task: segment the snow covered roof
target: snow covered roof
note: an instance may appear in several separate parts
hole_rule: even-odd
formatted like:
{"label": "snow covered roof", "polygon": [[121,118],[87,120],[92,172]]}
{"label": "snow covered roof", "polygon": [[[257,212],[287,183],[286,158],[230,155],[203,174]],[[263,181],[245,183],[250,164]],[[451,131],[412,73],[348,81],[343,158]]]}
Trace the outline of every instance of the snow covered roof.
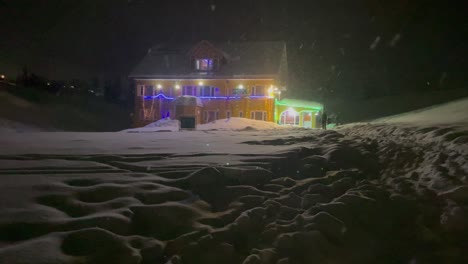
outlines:
{"label": "snow covered roof", "polygon": [[181,96],[175,99],[174,103],[175,105],[192,106],[198,106],[203,107],[203,104],[201,99],[195,96],[191,96],[186,95],[182,96]]}
{"label": "snow covered roof", "polygon": [[280,105],[285,105],[293,107],[294,107],[315,108],[320,110],[323,109],[323,104],[317,102],[304,100],[294,99],[285,98],[277,102]]}
{"label": "snow covered roof", "polygon": [[196,43],[187,44],[185,43],[169,43],[154,46],[143,59],[134,69],[129,76],[133,78],[199,78],[203,75],[203,78],[226,77],[234,78],[253,77],[273,77],[279,74],[280,68],[285,55],[285,46],[284,42],[278,41],[263,41],[259,42],[209,42],[224,55],[227,62],[216,71],[206,73],[194,72],[190,63],[190,59],[187,54]]}

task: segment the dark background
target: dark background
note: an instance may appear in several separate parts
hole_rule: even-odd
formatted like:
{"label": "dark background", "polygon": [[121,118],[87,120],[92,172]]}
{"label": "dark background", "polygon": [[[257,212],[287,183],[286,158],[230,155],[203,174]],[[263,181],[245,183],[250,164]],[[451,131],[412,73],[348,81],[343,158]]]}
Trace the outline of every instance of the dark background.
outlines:
{"label": "dark background", "polygon": [[463,1],[397,0],[334,0],[284,1],[254,0],[225,1],[213,0],[171,1],[153,0],[84,0],[80,1],[58,0],[0,0],[0,72],[16,76],[25,65],[31,71],[52,79],[85,79],[100,76],[107,78],[125,77],[152,45],[160,41],[173,40],[177,41],[218,40],[246,41],[265,40],[285,40],[288,46],[290,77],[289,91],[294,95],[312,99],[343,98],[369,98],[397,94],[408,91],[419,91],[451,89],[467,89],[466,43],[468,30],[467,9]]}

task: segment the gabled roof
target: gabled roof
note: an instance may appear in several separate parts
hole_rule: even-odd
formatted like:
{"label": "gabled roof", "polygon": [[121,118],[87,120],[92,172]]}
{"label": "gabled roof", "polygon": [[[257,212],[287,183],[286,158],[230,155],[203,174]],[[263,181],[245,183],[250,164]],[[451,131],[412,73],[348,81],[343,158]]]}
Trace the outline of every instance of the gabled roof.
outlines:
{"label": "gabled roof", "polygon": [[189,52],[197,43],[188,44],[168,43],[161,45],[154,46],[143,59],[134,69],[129,76],[133,78],[209,78],[223,77],[238,78],[253,76],[258,77],[272,77],[279,73],[282,56],[285,55],[285,46],[284,42],[278,41],[265,41],[261,42],[209,42],[215,48],[223,53],[227,63],[222,65],[217,71],[206,73],[202,73],[194,71],[190,63]]}

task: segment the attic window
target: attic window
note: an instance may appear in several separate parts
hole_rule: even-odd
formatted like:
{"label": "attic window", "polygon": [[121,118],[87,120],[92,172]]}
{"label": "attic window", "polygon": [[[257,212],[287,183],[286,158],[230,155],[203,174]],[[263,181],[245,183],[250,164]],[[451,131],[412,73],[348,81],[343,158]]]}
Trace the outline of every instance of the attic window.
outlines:
{"label": "attic window", "polygon": [[199,71],[209,71],[213,70],[214,60],[212,59],[196,59],[195,62],[195,69]]}

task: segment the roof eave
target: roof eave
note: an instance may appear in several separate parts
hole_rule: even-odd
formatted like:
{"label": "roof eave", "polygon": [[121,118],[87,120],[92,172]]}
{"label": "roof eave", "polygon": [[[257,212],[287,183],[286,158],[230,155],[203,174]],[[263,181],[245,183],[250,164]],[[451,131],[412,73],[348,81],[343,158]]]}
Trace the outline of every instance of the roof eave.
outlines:
{"label": "roof eave", "polygon": [[275,74],[255,75],[200,75],[165,75],[143,74],[132,74],[128,76],[129,78],[138,79],[275,79],[279,76]]}

